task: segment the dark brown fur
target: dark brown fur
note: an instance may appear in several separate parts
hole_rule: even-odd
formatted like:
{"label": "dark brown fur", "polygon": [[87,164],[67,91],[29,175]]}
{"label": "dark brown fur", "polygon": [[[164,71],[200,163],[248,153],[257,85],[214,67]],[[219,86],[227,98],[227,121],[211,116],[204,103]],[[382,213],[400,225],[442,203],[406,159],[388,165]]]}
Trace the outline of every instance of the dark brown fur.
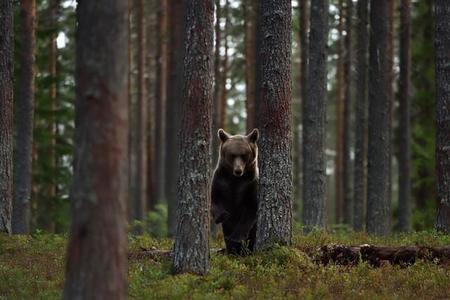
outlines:
{"label": "dark brown fur", "polygon": [[222,223],[223,232],[228,253],[242,255],[253,251],[256,234],[257,212],[257,205],[258,168],[257,159],[258,149],[256,143],[260,134],[256,128],[247,136],[238,135],[232,136],[221,129],[218,132],[219,139],[221,140],[219,160],[213,176],[211,193],[212,203],[212,213],[216,224]]}

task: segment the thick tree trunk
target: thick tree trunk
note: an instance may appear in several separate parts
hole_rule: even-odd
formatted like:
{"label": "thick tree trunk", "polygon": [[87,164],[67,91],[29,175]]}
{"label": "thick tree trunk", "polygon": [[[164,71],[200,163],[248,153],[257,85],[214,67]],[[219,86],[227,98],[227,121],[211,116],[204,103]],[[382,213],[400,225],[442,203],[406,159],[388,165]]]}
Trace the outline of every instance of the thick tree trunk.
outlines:
{"label": "thick tree trunk", "polygon": [[437,127],[436,134],[436,159],[437,181],[437,189],[439,205],[436,224],[436,230],[449,234],[450,232],[450,26],[449,22],[450,16],[450,2],[443,0],[435,0],[435,17],[436,21],[435,26],[436,68],[436,89],[437,93],[436,106],[436,123]]}
{"label": "thick tree trunk", "polygon": [[14,43],[13,38],[14,31],[13,24],[13,1],[7,0],[0,2],[0,141],[1,139],[0,148],[0,232],[11,233],[12,202],[13,194],[13,101],[13,92],[14,88],[13,83],[13,47]]}
{"label": "thick tree trunk", "polygon": [[386,20],[388,16],[388,0],[381,0],[376,2],[371,2],[370,13],[370,18],[371,28],[370,32],[369,83],[369,121],[368,170],[367,209],[367,231],[372,234],[381,235],[386,235],[390,233],[390,222],[391,212],[388,194],[389,177],[390,139],[389,131],[390,117],[389,92],[388,85],[391,84],[389,74],[389,66],[387,49],[388,45],[388,24]]}
{"label": "thick tree trunk", "polygon": [[401,0],[401,7],[400,11],[401,15],[400,36],[400,70],[399,93],[399,138],[398,136],[399,146],[398,160],[399,166],[399,220],[398,227],[400,231],[406,232],[411,230],[411,177],[410,173],[411,157],[411,151],[410,146],[411,142],[410,113],[410,99],[411,77],[411,0]]}
{"label": "thick tree trunk", "polygon": [[21,43],[20,62],[21,66],[20,73],[20,85],[19,94],[17,98],[16,113],[16,145],[14,195],[12,229],[13,233],[18,234],[26,234],[29,230],[29,208],[31,193],[32,169],[33,120],[34,112],[34,73],[35,51],[35,28],[36,4],[34,0],[21,1],[20,18],[21,16]]}
{"label": "thick tree trunk", "polygon": [[257,98],[257,125],[261,133],[261,137],[259,141],[259,155],[260,175],[258,191],[258,214],[256,243],[255,247],[260,250],[268,248],[276,244],[290,244],[292,235],[292,199],[293,193],[291,152],[292,144],[291,119],[291,1],[287,0],[272,1],[268,0],[262,0],[258,9],[257,36],[257,73],[256,84],[258,93]]}
{"label": "thick tree trunk", "polygon": [[79,1],[77,8],[76,87],[76,126],[73,188],[71,194],[72,204],[71,208],[72,220],[67,256],[66,280],[64,294],[64,299],[125,299],[127,295],[127,250],[126,221],[127,182],[127,158],[128,108],[127,85],[128,64],[127,60],[128,26],[128,0]]}
{"label": "thick tree trunk", "polygon": [[169,236],[174,236],[176,232],[177,212],[177,192],[178,166],[177,159],[179,155],[178,142],[178,134],[180,130],[181,114],[180,100],[183,98],[183,64],[184,50],[183,46],[184,34],[184,29],[185,7],[182,0],[169,0],[169,22],[171,30],[169,36],[168,59],[168,76],[169,74],[167,89],[167,121],[167,131],[166,138],[167,142],[166,151],[167,155],[166,176],[166,194],[168,205],[168,232]]}
{"label": "thick tree trunk", "polygon": [[336,143],[335,172],[334,176],[335,182],[335,211],[336,223],[339,224],[343,222],[344,200],[344,189],[343,182],[344,184],[343,171],[343,158],[344,160],[343,146],[344,130],[343,126],[344,104],[344,94],[346,82],[344,76],[344,57],[343,53],[344,49],[344,37],[343,33],[344,29],[344,0],[339,0],[339,21],[338,28],[339,38],[337,42],[337,47],[336,51],[337,55],[336,68]]}
{"label": "thick tree trunk", "polygon": [[186,6],[184,77],[184,94],[182,106],[182,119],[180,135],[179,175],[177,196],[178,206],[178,220],[177,231],[174,248],[173,269],[174,273],[188,273],[205,274],[209,269],[210,187],[210,178],[211,172],[210,159],[212,86],[213,78],[214,4],[213,0],[194,0],[185,2]]}
{"label": "thick tree trunk", "polygon": [[356,85],[355,90],[355,147],[354,174],[354,191],[353,214],[353,228],[357,231],[362,231],[364,226],[366,194],[366,166],[367,144],[366,136],[367,122],[367,89],[368,85],[367,81],[368,39],[368,0],[358,0],[357,7],[356,45],[355,61],[355,81]]}
{"label": "thick tree trunk", "polygon": [[168,26],[168,0],[159,0],[158,29],[158,39],[159,47],[158,51],[157,78],[156,104],[155,109],[155,179],[155,188],[156,204],[165,201],[165,188],[166,156],[166,114],[167,92],[167,61],[168,35],[169,31]]}
{"label": "thick tree trunk", "polygon": [[308,88],[307,97],[304,102],[303,107],[303,197],[304,201],[303,214],[303,221],[307,231],[314,227],[325,228],[326,178],[325,150],[326,90],[326,76],[328,28],[328,0],[311,1],[310,26],[309,51],[308,74]]}
{"label": "thick tree trunk", "polygon": [[352,22],[353,18],[353,4],[352,0],[346,0],[346,19],[345,26],[346,28],[344,60],[344,80],[345,84],[344,97],[343,124],[343,146],[342,144],[343,155],[343,222],[348,225],[352,224],[353,201],[352,196],[352,187],[351,182],[352,174],[351,170],[352,166],[351,159],[351,112],[353,84],[352,70],[353,58],[352,28],[353,26]]}
{"label": "thick tree trunk", "polygon": [[245,24],[245,60],[246,100],[246,109],[247,115],[246,124],[247,132],[249,132],[256,127],[255,113],[256,89],[256,34],[257,0],[245,0],[245,10],[244,14],[245,18],[244,20]]}

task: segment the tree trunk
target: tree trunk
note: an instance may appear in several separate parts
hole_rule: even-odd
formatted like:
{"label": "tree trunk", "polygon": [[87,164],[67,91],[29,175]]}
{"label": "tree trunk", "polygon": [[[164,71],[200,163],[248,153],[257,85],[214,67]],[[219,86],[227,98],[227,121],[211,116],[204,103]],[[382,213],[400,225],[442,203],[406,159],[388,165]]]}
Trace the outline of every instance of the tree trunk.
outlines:
{"label": "tree trunk", "polygon": [[343,75],[345,84],[343,110],[343,137],[342,135],[343,143],[342,147],[343,153],[343,200],[343,222],[348,225],[352,225],[352,214],[353,210],[352,201],[352,189],[351,180],[352,174],[351,170],[352,166],[351,159],[351,112],[353,84],[352,70],[353,56],[352,30],[353,24],[352,25],[353,15],[353,0],[347,0],[346,5],[345,16],[346,20],[345,24],[346,28],[346,35],[344,41],[345,45]]}
{"label": "tree trunk", "polygon": [[335,169],[335,193],[336,199],[335,203],[336,207],[335,211],[336,223],[338,224],[342,223],[343,219],[344,204],[343,200],[344,196],[343,185],[344,180],[343,175],[343,161],[344,157],[343,148],[343,142],[344,130],[343,125],[344,103],[344,92],[346,83],[344,79],[344,57],[343,53],[344,47],[344,37],[343,33],[344,29],[344,0],[339,0],[339,21],[338,28],[339,38],[337,43],[336,82],[336,146]]}
{"label": "tree trunk", "polygon": [[247,132],[249,132],[256,127],[255,118],[255,108],[256,86],[256,33],[257,4],[256,0],[245,0],[244,14],[245,30],[245,70],[246,92],[246,110],[247,114],[246,125]]}
{"label": "tree trunk", "polygon": [[357,231],[362,231],[364,225],[366,194],[366,166],[367,144],[366,136],[367,122],[367,90],[368,84],[367,80],[368,40],[368,0],[358,0],[357,7],[356,45],[356,51],[355,56],[356,60],[355,67],[355,79],[356,83],[355,94],[355,149],[354,172],[354,179],[353,228]]}
{"label": "tree trunk", "polygon": [[[213,136],[215,136],[219,128],[221,128],[221,110],[222,108],[220,104],[221,86],[221,78],[222,74],[221,69],[221,56],[220,52],[222,37],[222,32],[220,24],[221,16],[222,15],[221,11],[222,11],[221,7],[220,0],[215,0],[215,14],[216,18],[215,29],[215,38],[214,61],[214,84],[213,97],[212,128]],[[219,139],[213,137],[212,142],[212,164],[214,167],[217,163],[218,159]]]}
{"label": "tree trunk", "polygon": [[300,128],[302,120],[301,118],[302,108],[306,100],[307,94],[307,84],[308,50],[308,30],[309,26],[308,17],[308,0],[299,0],[300,29],[299,33],[300,49],[300,73],[299,77],[300,89],[300,103],[294,114],[298,116],[298,122],[295,123],[294,133],[298,141],[294,140],[295,146],[296,158],[294,158],[294,198],[298,207],[298,216],[301,216],[300,207],[301,209],[302,189],[302,158],[301,133]]}
{"label": "tree trunk", "polygon": [[[57,18],[58,14],[59,0],[51,0],[49,3],[49,19],[51,34],[50,33],[49,50],[49,71],[51,82],[49,90],[49,96],[51,103],[51,111],[49,121],[49,128],[48,128],[51,138],[49,152],[49,168],[55,175],[57,171],[57,158],[56,151],[57,129],[56,115],[57,105],[57,45],[56,41],[58,32],[57,28],[58,22]],[[56,203],[57,189],[56,176],[53,176],[48,183],[47,192],[47,196],[51,203]],[[56,229],[56,223],[53,221],[48,224],[54,233]]]}
{"label": "tree trunk", "polygon": [[157,78],[156,104],[155,109],[155,179],[155,187],[156,204],[165,201],[165,182],[166,160],[166,113],[167,91],[167,60],[168,36],[169,32],[168,25],[168,0],[159,0],[158,31],[158,39],[159,47],[158,51]]}
{"label": "tree trunk", "polygon": [[16,108],[16,145],[14,195],[12,229],[13,233],[18,234],[26,234],[29,230],[29,208],[31,193],[32,167],[33,122],[34,110],[34,73],[35,51],[35,28],[36,4],[34,0],[23,0],[21,4],[20,14],[21,22],[20,85]]}
{"label": "tree trunk", "polygon": [[127,295],[127,247],[126,224],[127,178],[127,154],[128,112],[127,81],[128,65],[127,61],[128,25],[128,0],[79,1],[77,9],[76,86],[76,127],[73,189],[71,193],[72,205],[72,222],[67,256],[66,279],[64,294],[64,299],[125,299]]}
{"label": "tree trunk", "polygon": [[291,1],[287,0],[272,1],[268,0],[261,0],[258,11],[257,34],[257,73],[256,84],[258,93],[257,98],[257,125],[261,133],[259,144],[259,153],[260,175],[258,191],[258,214],[256,243],[255,247],[260,250],[268,248],[276,244],[290,244],[292,236],[292,198],[293,194],[291,149],[292,145],[291,122]]}
{"label": "tree trunk", "polygon": [[308,72],[308,88],[307,97],[304,102],[303,107],[303,196],[304,202],[303,213],[303,217],[305,228],[308,231],[314,227],[325,228],[326,178],[325,151],[326,92],[327,72],[326,67],[328,31],[328,0],[311,1],[310,26],[309,53]]}
{"label": "tree trunk", "polygon": [[393,206],[392,205],[392,183],[393,181],[392,166],[394,154],[393,149],[393,134],[394,130],[393,125],[393,118],[395,107],[395,103],[394,84],[395,80],[394,67],[394,55],[395,49],[394,42],[395,30],[394,26],[395,12],[395,3],[397,2],[392,0],[388,2],[388,44],[387,48],[388,78],[388,90],[387,90],[389,102],[389,111],[390,115],[388,128],[389,138],[390,148],[389,146],[388,175],[388,186],[387,199],[389,207]]}
{"label": "tree trunk", "polygon": [[436,134],[436,159],[437,181],[437,189],[439,205],[436,224],[436,229],[447,234],[450,234],[450,80],[450,26],[449,22],[450,16],[450,2],[443,0],[435,0],[435,36],[436,58],[436,89],[437,93],[436,106],[436,123],[437,127]]}
{"label": "tree trunk", "polygon": [[209,254],[210,178],[211,173],[210,160],[212,87],[213,77],[214,5],[213,0],[194,0],[185,2],[186,6],[184,77],[184,94],[182,106],[182,120],[180,134],[179,176],[177,193],[178,209],[178,220],[177,231],[174,248],[173,273],[188,273],[205,274],[209,269]]}
{"label": "tree trunk", "polygon": [[228,90],[226,84],[228,76],[228,67],[229,69],[228,56],[229,48],[228,41],[228,37],[230,24],[229,7],[229,0],[226,0],[223,12],[225,19],[225,26],[223,31],[224,51],[224,55],[221,59],[221,67],[220,86],[219,91],[220,89],[220,97],[219,101],[220,109],[220,117],[219,128],[225,128],[226,124],[226,111],[228,94]]}
{"label": "tree trunk", "polygon": [[13,36],[14,32],[13,23],[13,1],[6,0],[0,2],[0,140],[2,141],[0,144],[0,232],[11,233],[12,202],[13,194],[13,96],[13,92],[14,88],[13,83],[13,59],[13,49],[14,45]]}
{"label": "tree trunk", "polygon": [[400,70],[399,93],[399,151],[398,155],[399,171],[399,222],[398,226],[400,231],[406,232],[411,230],[411,178],[410,174],[411,156],[411,151],[410,147],[411,141],[410,116],[410,98],[411,76],[411,4],[410,0],[401,0],[401,7],[400,11],[401,15],[400,48]]}
{"label": "tree trunk", "polygon": [[[136,116],[136,141],[135,145],[136,156],[135,164],[136,177],[135,188],[133,196],[133,219],[144,222],[146,210],[147,184],[147,123],[148,125],[147,116],[147,101],[145,75],[146,73],[146,22],[144,0],[134,0],[136,20],[137,42],[137,66],[136,83],[137,87]],[[142,233],[142,228],[137,231]]]}
{"label": "tree trunk", "polygon": [[369,117],[368,174],[367,207],[367,231],[372,234],[381,235],[386,235],[390,233],[390,205],[388,196],[389,174],[390,142],[389,136],[390,112],[389,84],[391,84],[389,75],[388,48],[388,24],[386,20],[388,16],[388,0],[381,0],[376,2],[371,2],[370,11],[370,18],[371,28],[370,32],[369,81]]}
{"label": "tree trunk", "polygon": [[182,0],[169,0],[169,22],[171,30],[169,38],[168,57],[168,76],[169,74],[167,89],[167,120],[171,120],[167,124],[166,138],[167,142],[166,152],[168,157],[166,168],[166,194],[168,206],[168,232],[169,236],[174,236],[176,232],[177,211],[177,190],[178,168],[177,159],[179,155],[178,142],[178,134],[180,130],[181,112],[180,101],[183,96],[182,92],[183,88],[183,66],[184,48],[183,50],[185,8]]}

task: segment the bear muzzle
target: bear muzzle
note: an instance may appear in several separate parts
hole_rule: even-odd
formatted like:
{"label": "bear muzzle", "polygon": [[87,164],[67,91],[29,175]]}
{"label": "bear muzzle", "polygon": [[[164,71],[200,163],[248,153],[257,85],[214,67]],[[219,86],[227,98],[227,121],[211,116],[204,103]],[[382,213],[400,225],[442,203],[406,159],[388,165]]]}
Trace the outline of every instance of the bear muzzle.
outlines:
{"label": "bear muzzle", "polygon": [[241,177],[244,173],[245,164],[244,163],[242,159],[239,158],[235,160],[233,164],[233,175],[237,177]]}

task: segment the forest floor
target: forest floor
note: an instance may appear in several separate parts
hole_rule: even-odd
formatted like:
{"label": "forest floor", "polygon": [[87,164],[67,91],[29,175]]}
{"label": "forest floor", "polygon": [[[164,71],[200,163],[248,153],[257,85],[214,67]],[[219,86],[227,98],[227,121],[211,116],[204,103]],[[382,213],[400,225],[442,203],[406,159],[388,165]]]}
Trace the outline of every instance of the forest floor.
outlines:
{"label": "forest floor", "polygon": [[[246,257],[232,257],[217,253],[211,254],[211,272],[203,277],[188,274],[175,276],[171,275],[171,259],[166,256],[159,256],[152,259],[136,255],[144,249],[171,249],[172,240],[154,239],[148,236],[130,237],[129,242],[130,253],[129,264],[129,299],[409,299],[450,299],[450,265],[418,261],[413,265],[406,267],[385,264],[376,268],[363,262],[355,266],[322,265],[314,262],[311,258],[311,252],[323,245],[336,244],[354,245],[369,244],[395,246],[403,245],[436,246],[450,245],[450,236],[439,236],[433,233],[422,232],[386,238],[376,238],[354,233],[336,233],[332,234],[315,232],[308,235],[295,235],[293,247],[279,247],[274,250]],[[64,257],[67,237],[59,235],[35,234],[31,236],[10,236],[0,235],[0,299],[61,299],[64,276]],[[220,242],[213,242],[212,247],[221,247]]]}

